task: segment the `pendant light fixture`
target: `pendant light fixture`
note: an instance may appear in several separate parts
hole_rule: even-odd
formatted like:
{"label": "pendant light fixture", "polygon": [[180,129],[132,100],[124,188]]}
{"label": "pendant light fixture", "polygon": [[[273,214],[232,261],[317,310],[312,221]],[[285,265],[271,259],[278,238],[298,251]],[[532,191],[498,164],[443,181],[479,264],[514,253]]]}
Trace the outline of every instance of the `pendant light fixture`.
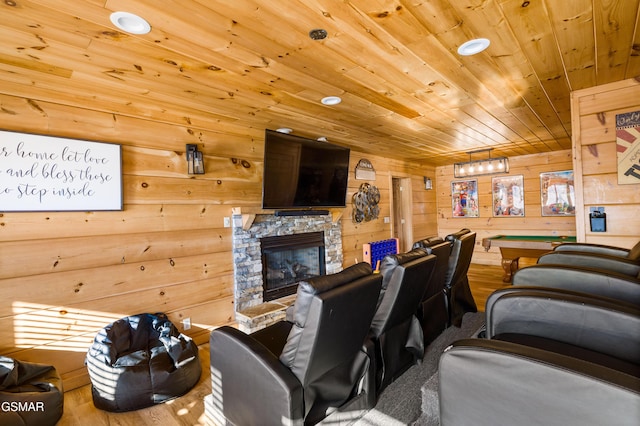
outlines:
{"label": "pendant light fixture", "polygon": [[[492,148],[485,149],[467,152],[469,155],[469,162],[464,162],[454,163],[454,177],[459,178],[484,175],[507,173],[509,172],[509,162],[507,157],[491,157]],[[489,159],[472,160],[472,154],[482,153],[483,152],[489,152]]]}

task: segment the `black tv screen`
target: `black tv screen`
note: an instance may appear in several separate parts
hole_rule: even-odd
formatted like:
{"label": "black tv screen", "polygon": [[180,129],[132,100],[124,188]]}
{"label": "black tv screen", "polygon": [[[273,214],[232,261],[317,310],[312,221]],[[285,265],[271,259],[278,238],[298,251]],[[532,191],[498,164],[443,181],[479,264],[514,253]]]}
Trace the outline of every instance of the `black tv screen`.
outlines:
{"label": "black tv screen", "polygon": [[336,145],[267,129],[265,135],[265,146],[262,203],[263,209],[298,209],[318,207],[345,207],[347,187],[350,149]]}

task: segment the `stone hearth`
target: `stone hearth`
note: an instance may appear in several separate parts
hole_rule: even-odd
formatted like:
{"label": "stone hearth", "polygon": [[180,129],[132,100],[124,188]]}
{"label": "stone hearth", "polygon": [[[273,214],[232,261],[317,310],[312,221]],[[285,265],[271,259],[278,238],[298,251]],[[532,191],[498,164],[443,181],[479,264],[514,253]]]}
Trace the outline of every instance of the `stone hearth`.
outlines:
{"label": "stone hearth", "polygon": [[256,214],[252,223],[247,223],[246,216],[239,214],[234,210],[233,221],[234,290],[234,295],[236,317],[240,329],[248,333],[256,331],[284,318],[286,309],[295,299],[295,295],[290,296],[264,303],[263,296],[262,255],[261,256],[260,238],[266,237],[314,232],[324,232],[326,275],[341,271],[343,262],[341,228],[339,220],[334,220],[331,214],[318,216],[276,216],[272,214]]}

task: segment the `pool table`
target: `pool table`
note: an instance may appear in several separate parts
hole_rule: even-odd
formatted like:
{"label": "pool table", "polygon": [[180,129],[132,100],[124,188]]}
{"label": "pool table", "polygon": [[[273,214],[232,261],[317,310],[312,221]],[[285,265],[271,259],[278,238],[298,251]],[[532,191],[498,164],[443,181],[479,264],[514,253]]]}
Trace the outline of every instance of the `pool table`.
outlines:
{"label": "pool table", "polygon": [[518,268],[518,262],[520,257],[538,258],[543,254],[547,252],[552,251],[555,246],[567,242],[576,242],[576,236],[522,236],[498,235],[482,239],[482,244],[487,252],[492,246],[500,248],[502,259],[501,263],[504,270],[503,282],[507,283],[511,282],[512,275]]}

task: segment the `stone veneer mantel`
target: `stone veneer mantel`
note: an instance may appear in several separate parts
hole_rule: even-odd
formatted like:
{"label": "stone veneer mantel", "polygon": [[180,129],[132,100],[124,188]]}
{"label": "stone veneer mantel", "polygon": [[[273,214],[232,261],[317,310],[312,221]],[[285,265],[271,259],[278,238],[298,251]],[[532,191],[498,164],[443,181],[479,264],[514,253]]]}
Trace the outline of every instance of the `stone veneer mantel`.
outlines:
{"label": "stone veneer mantel", "polygon": [[[260,214],[271,215],[275,214],[276,210],[268,209],[255,208],[245,207],[232,207],[232,215],[241,217],[242,224],[241,225],[244,230],[248,230],[254,222],[256,215]],[[344,208],[329,208],[328,211],[332,218],[332,223],[337,223],[341,218],[344,212]]]}
{"label": "stone veneer mantel", "polygon": [[343,262],[341,228],[340,220],[343,210],[332,209],[328,215],[314,216],[274,216],[275,211],[257,209],[233,208],[233,215],[234,296],[236,319],[241,330],[249,333],[258,330],[284,318],[286,309],[295,299],[295,295],[264,303],[262,297],[263,291],[262,260],[260,239],[266,237],[314,232],[324,232],[326,275],[341,271]]}

